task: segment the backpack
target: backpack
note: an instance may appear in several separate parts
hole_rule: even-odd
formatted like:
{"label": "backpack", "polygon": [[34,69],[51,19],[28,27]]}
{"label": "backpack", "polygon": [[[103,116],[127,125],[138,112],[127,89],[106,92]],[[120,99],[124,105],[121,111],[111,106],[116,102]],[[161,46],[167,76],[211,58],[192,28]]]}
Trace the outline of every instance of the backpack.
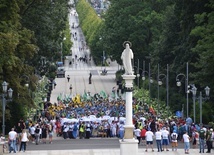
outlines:
{"label": "backpack", "polygon": [[172,136],[172,140],[177,140],[176,134],[173,134]]}

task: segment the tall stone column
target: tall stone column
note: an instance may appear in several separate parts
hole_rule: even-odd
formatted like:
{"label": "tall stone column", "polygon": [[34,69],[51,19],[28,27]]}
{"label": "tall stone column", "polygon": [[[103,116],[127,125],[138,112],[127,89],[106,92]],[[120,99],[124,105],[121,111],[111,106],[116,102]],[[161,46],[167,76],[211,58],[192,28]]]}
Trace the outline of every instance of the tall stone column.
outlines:
{"label": "tall stone column", "polygon": [[138,140],[135,139],[133,133],[134,128],[133,121],[133,117],[132,119],[133,114],[132,105],[132,99],[133,83],[133,79],[135,79],[135,75],[128,75],[124,74],[122,76],[125,81],[126,95],[126,118],[125,127],[125,132],[124,139],[120,140],[120,155],[137,155],[138,153]]}

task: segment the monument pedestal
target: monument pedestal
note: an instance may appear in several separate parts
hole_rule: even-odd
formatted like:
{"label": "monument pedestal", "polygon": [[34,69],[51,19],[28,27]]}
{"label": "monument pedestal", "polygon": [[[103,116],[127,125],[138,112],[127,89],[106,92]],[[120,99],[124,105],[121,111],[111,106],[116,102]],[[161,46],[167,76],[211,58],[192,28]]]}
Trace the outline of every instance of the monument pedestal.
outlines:
{"label": "monument pedestal", "polygon": [[138,140],[132,139],[122,139],[124,140],[120,140],[120,155],[137,155],[138,153]]}
{"label": "monument pedestal", "polygon": [[133,139],[133,134],[134,126],[132,125],[125,125],[124,128],[125,128],[124,139]]}
{"label": "monument pedestal", "polygon": [[134,129],[133,121],[132,116],[133,116],[132,111],[132,99],[133,83],[133,79],[135,79],[135,75],[122,75],[123,79],[125,80],[126,94],[126,122],[124,127],[125,129],[124,139],[120,140],[120,155],[137,155],[138,153],[138,140],[134,139],[133,131]]}

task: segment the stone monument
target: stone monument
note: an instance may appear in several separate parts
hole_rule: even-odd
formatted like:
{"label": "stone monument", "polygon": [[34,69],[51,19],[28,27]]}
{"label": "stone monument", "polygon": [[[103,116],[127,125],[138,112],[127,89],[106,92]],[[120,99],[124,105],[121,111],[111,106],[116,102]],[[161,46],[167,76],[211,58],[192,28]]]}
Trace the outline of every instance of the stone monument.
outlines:
{"label": "stone monument", "polygon": [[126,100],[126,113],[125,130],[124,138],[121,140],[120,141],[120,155],[137,155],[138,153],[138,140],[135,139],[134,136],[133,132],[134,130],[133,120],[132,115],[133,117],[132,110],[132,100],[133,82],[134,78],[135,80],[135,75],[133,75],[133,69],[132,65],[133,53],[131,49],[130,50],[131,44],[131,42],[127,41],[126,40],[123,44],[123,45],[125,48],[123,52],[122,53],[121,58],[123,62],[123,65],[125,70],[125,74],[123,75],[122,76],[125,81]]}

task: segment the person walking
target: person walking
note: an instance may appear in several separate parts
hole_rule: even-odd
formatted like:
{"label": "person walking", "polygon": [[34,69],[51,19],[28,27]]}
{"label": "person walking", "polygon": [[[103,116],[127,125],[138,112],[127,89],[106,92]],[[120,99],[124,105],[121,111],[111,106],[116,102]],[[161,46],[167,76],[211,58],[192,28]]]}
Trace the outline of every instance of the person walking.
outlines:
{"label": "person walking", "polygon": [[70,76],[68,74],[67,77],[68,83],[70,80]]}
{"label": "person walking", "polygon": [[26,143],[29,141],[27,133],[25,129],[22,130],[21,138],[21,142],[19,150],[19,153],[22,149],[24,153],[26,150]]}
{"label": "person walking", "polygon": [[36,128],[34,124],[32,124],[29,128],[30,137],[33,144],[34,142],[35,144],[36,137],[35,136],[35,132]]}
{"label": "person walking", "polygon": [[196,129],[193,129],[192,136],[192,144],[194,150],[196,147],[197,147],[199,139],[199,134]]}
{"label": "person walking", "polygon": [[72,84],[70,84],[69,91],[70,89],[70,94],[72,94]]}
{"label": "person walking", "polygon": [[37,125],[35,131],[35,140],[37,146],[39,144],[40,134],[40,129],[39,125]]}
{"label": "person walking", "polygon": [[91,84],[91,82],[92,74],[90,72],[89,77],[89,84]]}
{"label": "person walking", "polygon": [[199,135],[199,143],[200,149],[199,153],[204,153],[205,145],[205,139],[206,133],[204,129],[203,130],[203,126],[200,126]]}
{"label": "person walking", "polygon": [[156,134],[155,132],[155,135],[156,141],[158,152],[161,152],[162,150],[162,133],[158,127]]}
{"label": "person walking", "polygon": [[184,145],[185,154],[189,154],[190,144],[190,138],[188,134],[187,135],[187,131],[185,131],[183,135],[183,139]]}
{"label": "person walking", "polygon": [[148,132],[147,130],[145,134],[146,138],[146,151],[145,149],[146,153],[148,150],[148,146],[150,146],[152,150],[152,152],[154,152],[153,145],[153,137],[154,135],[152,131],[148,130]]}
{"label": "person walking", "polygon": [[50,124],[48,126],[48,132],[49,140],[49,144],[52,144],[53,132],[53,126],[54,125]]}
{"label": "person walking", "polygon": [[145,134],[146,132],[147,131],[145,125],[141,131],[142,145],[145,146],[146,144]]}
{"label": "person walking", "polygon": [[46,142],[48,131],[47,126],[44,124],[43,123],[41,130],[42,128],[41,137],[42,135],[42,140],[43,144],[46,144]]}
{"label": "person walking", "polygon": [[13,127],[9,133],[8,132],[8,137],[9,149],[9,153],[11,153],[13,151],[15,154],[17,150],[16,147],[17,149],[16,145],[16,141],[17,142],[16,140],[18,135],[17,136],[17,132],[14,131],[14,129]]}
{"label": "person walking", "polygon": [[134,131],[134,133],[138,141],[138,144],[140,144],[141,140],[141,131],[138,126]]}

